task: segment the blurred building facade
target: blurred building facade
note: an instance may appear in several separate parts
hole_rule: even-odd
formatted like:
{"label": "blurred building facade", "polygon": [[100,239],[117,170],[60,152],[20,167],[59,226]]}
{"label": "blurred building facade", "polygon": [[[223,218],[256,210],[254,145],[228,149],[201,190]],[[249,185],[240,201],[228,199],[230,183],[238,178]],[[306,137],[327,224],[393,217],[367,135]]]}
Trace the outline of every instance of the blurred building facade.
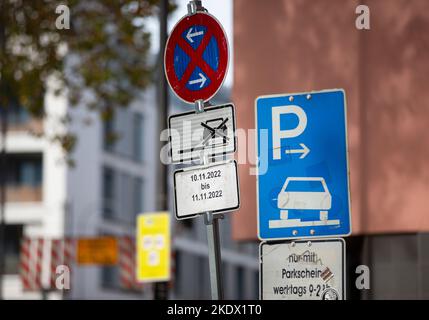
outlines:
{"label": "blurred building facade", "polygon": [[[429,167],[427,161],[429,154],[429,134],[427,130],[429,97],[427,82],[429,71],[429,17],[426,13],[429,8],[429,3],[424,0],[399,1],[379,0],[353,1],[331,0],[275,0],[267,2],[234,0],[234,84],[232,97],[237,107],[238,128],[254,128],[254,100],[260,95],[313,91],[343,87],[347,96],[349,149],[353,237],[347,237],[349,297],[370,299],[429,298],[429,217],[426,197],[429,193]],[[240,165],[242,205],[238,214],[233,217],[233,233],[235,240],[256,241],[256,191],[255,176],[248,175],[251,165]],[[369,265],[371,272],[371,290],[355,290],[356,266],[362,264]],[[355,25],[357,7],[362,3],[370,8],[370,30],[358,30]]]}
{"label": "blurred building facade", "polygon": [[[12,299],[151,299],[153,295],[152,285],[144,285],[140,290],[126,290],[121,286],[119,266],[82,266],[71,263],[71,282],[69,291],[24,291],[19,275],[20,245],[23,237],[54,239],[70,238],[75,239],[106,235],[134,237],[136,217],[138,213],[155,211],[157,183],[156,173],[159,160],[156,89],[151,86],[133,103],[127,108],[117,109],[113,120],[102,123],[97,114],[92,113],[83,107],[69,108],[65,99],[48,92],[46,98],[46,119],[36,121],[28,116],[24,109],[13,110],[9,116],[9,130],[7,138],[8,173],[6,215],[6,274],[3,283],[4,298]],[[173,270],[169,293],[170,298],[187,299],[210,299],[210,287],[206,232],[202,217],[178,223],[173,216]],[[257,244],[236,244],[231,239],[231,221],[228,213],[221,223],[221,234],[225,292],[226,299],[258,298],[258,283]],[[48,138],[58,130],[70,132],[76,136],[78,142],[68,159],[60,147]],[[170,113],[189,111],[189,107],[171,96]],[[219,103],[230,102],[230,89],[225,89],[218,94]],[[44,137],[38,137],[31,133],[35,129],[45,132]],[[171,184],[174,167],[170,166]],[[67,113],[70,121],[62,121]],[[172,199],[172,184],[168,197]],[[171,213],[173,204],[170,200]]]}
{"label": "blurred building facade", "polygon": [[[59,238],[64,236],[64,228],[66,185],[66,168],[61,164],[62,156],[61,149],[57,146],[48,143],[46,139],[41,139],[36,136],[44,131],[49,120],[36,119],[30,118],[27,112],[21,107],[15,106],[8,109],[7,115],[8,129],[5,142],[4,141],[6,150],[7,175],[5,184],[6,192],[5,215],[5,274],[2,281],[4,298],[41,298],[40,292],[24,292],[22,283],[19,276],[21,239],[25,237]],[[56,99],[52,96],[47,96],[46,111],[49,112],[54,110],[53,115],[64,110],[65,105],[62,101]],[[58,121],[57,126],[61,127]]]}

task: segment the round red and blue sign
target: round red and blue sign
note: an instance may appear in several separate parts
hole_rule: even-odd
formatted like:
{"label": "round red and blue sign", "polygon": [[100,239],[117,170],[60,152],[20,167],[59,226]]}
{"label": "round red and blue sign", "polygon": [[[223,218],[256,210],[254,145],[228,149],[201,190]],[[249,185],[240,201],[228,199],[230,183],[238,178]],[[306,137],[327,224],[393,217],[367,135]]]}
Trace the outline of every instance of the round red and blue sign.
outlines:
{"label": "round red and blue sign", "polygon": [[211,14],[199,12],[194,14],[185,16],[176,25],[167,41],[164,58],[164,63],[166,76],[171,88],[179,98],[188,103],[193,103],[198,100],[202,100],[206,101],[212,98],[217,92],[222,85],[225,78],[228,65],[228,42],[224,31],[219,22]]}

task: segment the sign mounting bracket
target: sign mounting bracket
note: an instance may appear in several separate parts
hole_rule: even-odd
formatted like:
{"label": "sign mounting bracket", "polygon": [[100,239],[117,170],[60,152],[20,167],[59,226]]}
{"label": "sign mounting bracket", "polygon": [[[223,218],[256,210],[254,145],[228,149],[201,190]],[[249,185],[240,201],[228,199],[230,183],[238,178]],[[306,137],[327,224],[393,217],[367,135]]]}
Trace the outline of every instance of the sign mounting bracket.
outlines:
{"label": "sign mounting bracket", "polygon": [[194,14],[198,12],[207,12],[207,11],[202,5],[202,1],[196,0],[192,0],[187,4],[188,14],[190,15]]}

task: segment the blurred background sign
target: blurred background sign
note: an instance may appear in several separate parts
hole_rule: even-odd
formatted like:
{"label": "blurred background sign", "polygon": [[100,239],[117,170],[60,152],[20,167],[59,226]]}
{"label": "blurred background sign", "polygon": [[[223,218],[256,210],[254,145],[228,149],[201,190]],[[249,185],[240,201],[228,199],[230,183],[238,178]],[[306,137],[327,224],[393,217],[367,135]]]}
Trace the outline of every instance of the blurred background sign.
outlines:
{"label": "blurred background sign", "polygon": [[136,245],[137,253],[137,280],[140,282],[144,282],[167,281],[170,279],[170,256],[171,245],[170,232],[170,217],[168,212],[159,212],[157,213],[146,213],[140,214],[137,218],[137,233],[136,237],[137,241]]}
{"label": "blurred background sign", "polygon": [[102,237],[98,238],[84,238],[78,239],[77,246],[77,263],[80,264],[113,265],[116,265],[118,261],[118,248],[117,239],[113,237]]}

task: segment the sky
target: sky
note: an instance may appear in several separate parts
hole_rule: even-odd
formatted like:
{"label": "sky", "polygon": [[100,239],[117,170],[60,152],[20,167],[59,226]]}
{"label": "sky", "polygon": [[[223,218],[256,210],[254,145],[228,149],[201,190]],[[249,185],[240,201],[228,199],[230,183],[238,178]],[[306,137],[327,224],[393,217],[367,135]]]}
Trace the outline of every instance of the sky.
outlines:
{"label": "sky", "polygon": [[[203,0],[202,3],[209,13],[216,17],[217,19],[222,25],[225,31],[229,42],[230,54],[230,59],[229,68],[224,85],[228,86],[232,86],[233,72],[232,60],[233,54],[232,36],[233,34],[233,0]],[[156,54],[159,49],[159,22],[156,16],[148,19],[147,26],[151,33],[151,41],[152,45],[151,49],[151,53]],[[187,5],[189,1],[185,0],[175,0],[178,8],[169,16],[168,27],[170,33],[174,26],[181,18],[187,14]]]}

